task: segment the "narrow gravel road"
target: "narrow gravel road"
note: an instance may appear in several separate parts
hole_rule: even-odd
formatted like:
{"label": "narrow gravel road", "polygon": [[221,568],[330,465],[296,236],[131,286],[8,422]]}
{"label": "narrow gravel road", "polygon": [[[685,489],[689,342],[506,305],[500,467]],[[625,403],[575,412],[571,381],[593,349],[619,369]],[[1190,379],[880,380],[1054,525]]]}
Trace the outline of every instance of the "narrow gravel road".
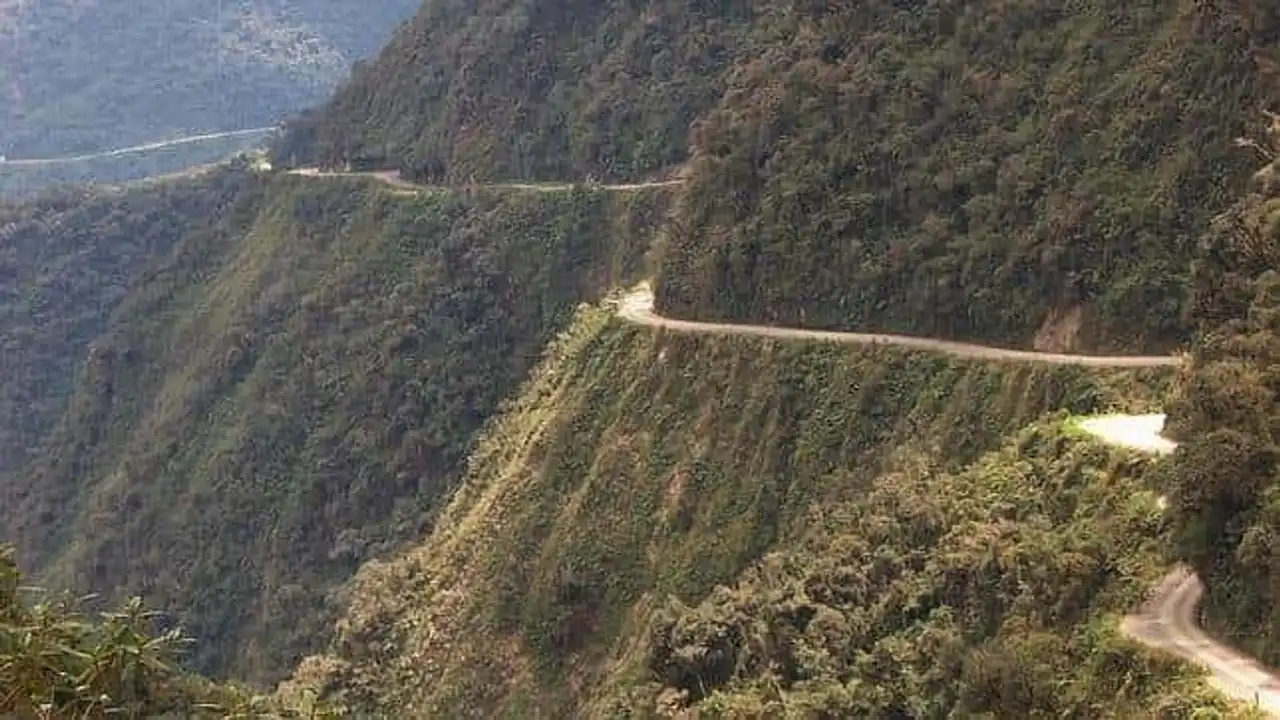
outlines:
{"label": "narrow gravel road", "polygon": [[[1210,672],[1210,682],[1224,694],[1251,704],[1275,717],[1280,717],[1280,678],[1253,659],[1210,638],[1198,625],[1196,611],[1204,590],[1202,582],[1189,568],[1181,567],[1170,573],[1154,589],[1149,599],[1137,614],[1125,617],[1121,626],[1123,632],[1149,646],[1164,650],[1206,667]],[[1133,416],[1113,415],[1086,419],[1079,426],[1109,444],[1165,455],[1174,452],[1178,444],[1161,436],[1166,417],[1162,414]]]}
{"label": "narrow gravel road", "polygon": [[618,314],[632,322],[681,332],[760,336],[781,339],[799,339],[858,345],[889,345],[943,353],[959,358],[1099,367],[1151,367],[1175,365],[1181,360],[1175,356],[1102,356],[1078,355],[998,348],[975,344],[922,337],[887,334],[827,331],[756,325],[701,322],[671,319],[655,314],[653,308],[654,298],[650,287],[645,283],[623,298]]}

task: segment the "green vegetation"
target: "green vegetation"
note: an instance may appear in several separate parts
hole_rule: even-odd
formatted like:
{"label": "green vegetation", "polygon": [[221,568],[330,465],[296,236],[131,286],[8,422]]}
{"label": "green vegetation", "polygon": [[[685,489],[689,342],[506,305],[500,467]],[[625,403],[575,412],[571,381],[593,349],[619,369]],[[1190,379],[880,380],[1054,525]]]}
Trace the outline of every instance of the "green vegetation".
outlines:
{"label": "green vegetation", "polygon": [[215,232],[223,218],[248,209],[243,207],[256,184],[251,176],[234,172],[196,181],[120,190],[79,191],[71,190],[47,194],[37,201],[18,206],[0,205],[0,347],[4,369],[0,379],[0,504],[12,508],[5,476],[20,469],[65,409],[77,370],[93,340],[107,328],[111,314],[138,283],[138,274],[157,257],[166,257],[184,235]]}
{"label": "green vegetation", "polygon": [[1092,0],[1069,5],[1043,0],[932,3],[926,8],[887,1],[765,12],[777,46],[738,68],[721,104],[697,128],[689,169],[690,185],[677,210],[664,272],[656,288],[658,308],[679,317],[765,321],[813,327],[873,329],[1055,349],[1163,351],[1187,342],[1187,258],[1210,219],[1236,198],[1248,176],[1249,160],[1231,147],[1260,107],[1275,98],[1275,86],[1254,65],[1274,53],[1280,18],[1242,2]]}
{"label": "green vegetation", "polygon": [[82,615],[69,600],[46,600],[32,604],[21,597],[20,578],[10,552],[0,546],[0,712],[7,717],[33,718],[178,717],[262,717],[256,710],[269,708],[263,701],[235,688],[215,686],[176,670],[175,660],[185,640],[178,630],[153,635],[154,616],[144,611],[136,598],[118,610],[93,618]]}
{"label": "green vegetation", "polygon": [[[683,2],[427,3],[328,105],[297,120],[272,151],[275,163],[394,167],[456,188],[414,193],[371,182],[250,173],[242,161],[170,184],[55,192],[0,214],[0,537],[42,586],[95,593],[127,610],[88,621],[75,606],[18,603],[14,563],[0,559],[0,674],[13,712],[54,697],[54,714],[102,716],[96,693],[149,712],[306,710],[316,694],[342,714],[543,717],[618,715],[1096,717],[1238,716],[1187,667],[1119,636],[1115,621],[1176,558],[1188,558],[1207,581],[1213,626],[1275,662],[1280,656],[1280,455],[1277,445],[1280,344],[1280,164],[1263,172],[1260,192],[1241,199],[1254,161],[1233,144],[1274,94],[1280,14],[1245,1],[936,2],[925,6]],[[0,89],[19,87],[25,120],[0,116],[30,152],[94,150],[236,117],[257,125],[332,81],[340,42],[305,44],[323,28],[373,28],[392,5],[311,7],[298,23],[263,5],[222,28],[165,30],[210,13],[179,2],[153,12],[89,3],[67,28],[102,28],[92,52],[139,30],[187,43],[180,88],[159,107],[137,88],[171,87],[175,73],[147,45],[102,62],[116,85],[70,83],[67,58],[18,43],[22,64],[0,57]],[[613,319],[607,295],[655,272],[659,311],[686,317],[889,330],[1055,349],[1165,352],[1191,343],[1190,368],[1133,372],[972,362],[887,349],[664,334]],[[1184,449],[1171,461],[1106,448],[1082,436],[1068,418],[1097,411],[1155,411],[1168,396]],[[643,192],[458,190],[469,179],[636,179],[679,172],[687,187]],[[210,675],[268,685],[293,674],[270,700],[182,675],[175,661]],[[0,32],[47,26],[71,6],[45,3],[16,23],[0,3]],[[61,644],[47,672],[29,671],[44,658],[17,637]],[[232,69],[210,61],[229,42],[246,51]],[[177,624],[197,639],[179,656]],[[47,122],[56,101],[68,126]],[[110,663],[141,648],[129,669]]]}
{"label": "green vegetation", "polygon": [[351,79],[325,108],[298,120],[276,150],[279,162],[372,165],[402,168],[408,176],[424,179],[585,179],[589,173],[606,179],[636,179],[684,161],[689,127],[719,99],[724,87],[722,75],[751,42],[747,33],[756,3],[581,1],[549,3],[478,0],[462,10],[456,2],[428,0],[413,20],[395,35],[376,61],[356,68]]}
{"label": "green vegetation", "polygon": [[642,230],[663,208],[660,193],[612,194],[600,192],[400,196],[374,183],[314,181],[283,177],[254,192],[256,205],[216,231],[189,232],[144,272],[94,341],[65,410],[25,469],[7,479],[5,534],[18,542],[27,566],[46,584],[114,595],[138,593],[177,616],[200,642],[191,655],[196,668],[266,682],[289,670],[329,627],[334,591],[363,562],[422,534],[455,483],[477,431],[526,373],[577,303],[638,275],[648,234]]}
{"label": "green vegetation", "polygon": [[1271,141],[1254,146],[1271,160],[1258,174],[1258,189],[1224,213],[1202,240],[1195,268],[1196,286],[1194,316],[1202,331],[1193,350],[1193,363],[1182,372],[1170,411],[1172,428],[1182,442],[1170,471],[1171,505],[1179,525],[1179,553],[1191,562],[1209,586],[1205,604],[1213,628],[1275,667],[1280,667],[1280,369],[1280,163],[1280,121],[1273,125]]}
{"label": "green vegetation", "polygon": [[[419,0],[379,0],[357,4],[336,0],[287,0],[247,3],[215,3],[179,0],[157,4],[140,0],[86,3],[75,0],[41,0],[37,2],[0,2],[0,153],[13,158],[46,158],[88,153],[202,133],[272,125],[288,114],[323,99],[347,74],[354,60],[374,53],[394,27],[416,9]],[[155,154],[144,160],[128,156],[74,170],[111,181],[137,177],[136,172],[165,172],[218,159],[228,153],[225,144],[183,146],[180,151]],[[20,182],[30,187],[47,178],[0,168],[0,192],[12,191]],[[81,179],[55,173],[53,180]]]}
{"label": "green vegetation", "polygon": [[483,716],[611,716],[618,710],[688,706],[716,713],[821,710],[831,717],[982,713],[1024,718],[1050,710],[1122,717],[1220,704],[1179,664],[1151,657],[1116,636],[1115,613],[1131,608],[1162,570],[1167,529],[1145,479],[1154,461],[1063,435],[1053,422],[1019,434],[1016,430],[1052,411],[1148,410],[1170,375],[960,363],[926,354],[668,335],[622,325],[602,310],[586,309],[474,452],[469,475],[425,542],[396,561],[370,563],[358,577],[330,654],[306,661],[284,693],[315,689],[352,711],[442,715],[463,706]]}
{"label": "green vegetation", "polygon": [[1272,76],[1280,18],[1266,7],[1242,0],[1221,3],[1091,0],[1068,7],[1044,0],[930,3],[926,9],[882,0],[841,6],[749,3],[572,3],[554,12],[537,4],[482,2],[468,14],[445,2],[428,2],[377,61],[361,68],[328,106],[293,124],[274,152],[283,163],[400,167],[410,176],[434,180],[604,177],[629,180],[683,167],[690,181],[670,226],[657,308],[680,317],[763,321],[813,327],[875,329],[1056,349],[1163,352],[1189,343],[1187,257],[1210,221],[1241,193],[1252,167],[1232,146],[1261,107],[1277,97]]}

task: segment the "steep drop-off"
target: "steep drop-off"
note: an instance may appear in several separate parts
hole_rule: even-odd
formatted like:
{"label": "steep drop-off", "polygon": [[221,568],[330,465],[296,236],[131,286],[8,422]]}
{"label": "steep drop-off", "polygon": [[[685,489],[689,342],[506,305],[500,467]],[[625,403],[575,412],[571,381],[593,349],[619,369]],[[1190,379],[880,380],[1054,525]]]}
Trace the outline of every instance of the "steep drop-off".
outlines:
{"label": "steep drop-off", "polygon": [[485,433],[462,486],[425,542],[398,560],[372,563],[360,572],[331,654],[306,661],[287,690],[323,688],[354,712],[590,717],[699,703],[702,709],[824,709],[839,716],[992,711],[1012,717],[1046,709],[1114,713],[1212,703],[1177,664],[1152,659],[1118,637],[1104,616],[1131,608],[1160,573],[1166,528],[1146,478],[1150,460],[1113,454],[1050,423],[1020,435],[1016,431],[1052,411],[1144,410],[1162,390],[1169,371],[1109,371],[956,361],[928,354],[741,338],[670,335],[624,324],[607,310],[585,308],[518,397]]}
{"label": "steep drop-off", "polygon": [[1273,160],[1258,173],[1256,189],[1226,211],[1202,239],[1200,257],[1194,268],[1193,318],[1200,331],[1188,365],[1179,376],[1169,407],[1171,428],[1181,442],[1169,471],[1170,503],[1180,528],[1178,554],[1189,561],[1206,584],[1206,615],[1212,628],[1277,669],[1280,665],[1280,270],[1280,165],[1275,160],[1280,149],[1280,118],[1272,116],[1272,135],[1259,145]]}
{"label": "steep drop-off", "polygon": [[181,621],[196,638],[194,666],[210,672],[271,682],[327,633],[334,591],[362,563],[429,529],[472,445],[472,436],[519,383],[576,304],[640,273],[651,225],[663,210],[661,191],[397,195],[369,182],[301,179],[281,176],[256,189],[254,209],[234,231],[188,233],[140,276],[89,349],[66,407],[26,467],[4,479],[4,538],[17,542],[25,568],[44,584],[118,596],[137,592]]}
{"label": "steep drop-off", "polygon": [[75,374],[91,342],[108,326],[112,313],[139,284],[138,274],[157,258],[165,258],[185,236],[229,232],[244,214],[253,212],[252,190],[257,180],[243,173],[232,172],[201,180],[118,191],[69,191],[51,194],[23,206],[0,205],[0,369],[0,497],[4,497],[4,478],[19,469],[62,413],[72,393]]}

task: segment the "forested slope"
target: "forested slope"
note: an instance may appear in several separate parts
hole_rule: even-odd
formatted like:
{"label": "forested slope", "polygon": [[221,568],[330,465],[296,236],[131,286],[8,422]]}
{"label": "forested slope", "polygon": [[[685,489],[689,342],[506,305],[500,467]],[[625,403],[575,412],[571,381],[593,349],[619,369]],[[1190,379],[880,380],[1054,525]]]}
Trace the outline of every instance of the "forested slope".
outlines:
{"label": "forested slope", "polygon": [[1274,80],[1258,73],[1258,62],[1274,52],[1275,17],[1254,17],[1248,3],[1094,1],[1069,4],[1024,0],[1017,2],[941,2],[924,9],[877,1],[808,13],[777,10],[777,38],[796,37],[741,65],[692,142],[689,191],[682,197],[658,294],[657,307],[675,316],[765,321],[818,327],[879,329],[1048,349],[1167,350],[1187,341],[1187,257],[1211,218],[1236,199],[1251,170],[1250,158],[1232,147],[1276,93]]}
{"label": "forested slope", "polygon": [[1275,667],[1280,667],[1280,166],[1275,159],[1280,150],[1280,119],[1272,117],[1271,135],[1260,137],[1256,147],[1272,160],[1259,172],[1255,189],[1225,212],[1201,241],[1203,259],[1195,267],[1194,317],[1200,330],[1191,365],[1182,372],[1170,405],[1173,428],[1182,443],[1168,474],[1173,504],[1180,528],[1178,552],[1192,563],[1207,585],[1207,615],[1213,628]]}
{"label": "forested slope", "polygon": [[187,234],[216,232],[219,225],[237,212],[236,201],[253,181],[242,173],[228,173],[211,180],[135,188],[125,191],[67,191],[47,195],[26,205],[0,207],[0,368],[0,479],[17,470],[62,413],[72,392],[75,370],[84,359],[91,343],[107,326],[112,313],[138,283],[137,274],[157,258],[165,257]]}
{"label": "forested slope", "polygon": [[671,167],[685,159],[688,128],[717,101],[723,90],[722,75],[752,42],[749,29],[757,2],[736,3],[622,0],[561,2],[490,0],[463,4],[454,0],[427,0],[411,23],[400,30],[376,60],[362,65],[328,105],[291,124],[291,133],[277,148],[279,160],[292,164],[356,164],[403,168],[408,176],[420,179],[580,179],[591,173],[603,179],[634,179]]}
{"label": "forested slope", "polygon": [[679,317],[762,321],[828,328],[867,328],[1056,349],[1164,351],[1189,342],[1187,256],[1212,217],[1238,197],[1253,167],[1232,143],[1254,128],[1255,112],[1277,96],[1270,69],[1280,24],[1274,9],[1245,0],[1152,2],[951,1],[908,7],[885,0],[841,6],[770,3],[626,3],[561,7],[538,2],[482,4],[469,13],[451,2],[433,1],[325,107],[294,124],[276,151],[283,162],[399,167],[418,179],[633,177],[684,168],[691,182],[672,223],[665,266],[657,285],[659,309]]}
{"label": "forested slope", "polygon": [[1019,433],[1047,411],[1143,410],[1157,397],[1169,374],[989,365],[921,354],[741,338],[670,335],[622,324],[605,310],[588,309],[480,443],[465,482],[426,541],[397,561],[369,564],[357,579],[332,654],[307,661],[284,693],[318,689],[353,713],[541,717],[653,716],[689,708],[738,716],[817,713],[833,717],[1078,714],[1094,717],[1154,717],[1217,704],[1181,665],[1151,658],[1115,634],[1114,615],[1131,607],[1160,573],[1167,533],[1149,476],[1152,461],[1097,447],[1054,421]]}
{"label": "forested slope", "polygon": [[[234,216],[217,228],[188,231],[150,264],[122,297],[77,370],[74,391],[26,466],[3,479],[4,538],[16,541],[25,567],[42,583],[117,596],[135,592],[173,614],[197,639],[193,660],[201,670],[267,682],[292,667],[300,654],[328,632],[334,590],[363,562],[428,529],[468,453],[473,435],[524,375],[576,304],[638,274],[661,193],[616,194],[583,192],[397,196],[374,182],[306,180],[281,176],[240,188]],[[48,260],[53,269],[76,258],[72,252]],[[97,277],[58,278],[92,288]],[[110,208],[123,217],[135,208],[127,203]],[[128,247],[88,248],[105,256]]]}

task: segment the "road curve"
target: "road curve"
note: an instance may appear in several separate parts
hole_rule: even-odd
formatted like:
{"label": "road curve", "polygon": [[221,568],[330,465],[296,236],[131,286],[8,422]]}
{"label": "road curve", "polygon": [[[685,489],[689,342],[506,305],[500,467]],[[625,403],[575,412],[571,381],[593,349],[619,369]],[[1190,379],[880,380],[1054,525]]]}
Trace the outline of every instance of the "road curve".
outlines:
{"label": "road curve", "polygon": [[646,283],[636,288],[622,300],[618,313],[624,318],[635,323],[689,333],[711,333],[725,335],[748,335],[782,339],[796,339],[858,345],[887,345],[936,352],[967,359],[1022,362],[1099,367],[1136,368],[1177,365],[1181,360],[1176,356],[1104,356],[1078,355],[1000,348],[962,342],[903,335],[813,330],[772,326],[705,322],[670,319],[656,314],[653,309],[654,299],[650,286]]}
{"label": "road curve", "polygon": [[35,167],[75,163],[159,149],[167,147],[226,138],[268,133],[278,128],[271,126],[186,136],[171,140],[155,142],[93,153],[55,158],[33,159],[8,159],[0,163],[0,169],[11,167]]}
{"label": "road curve", "polygon": [[[1202,582],[1189,568],[1181,567],[1166,575],[1153,590],[1148,600],[1136,614],[1125,617],[1121,625],[1121,631],[1146,645],[1169,652],[1209,669],[1209,682],[1226,695],[1251,704],[1275,717],[1280,717],[1280,679],[1253,659],[1210,638],[1198,625],[1196,611],[1204,590]],[[1163,414],[1130,416],[1114,415],[1090,418],[1080,422],[1080,428],[1111,444],[1163,455],[1174,452],[1178,444],[1161,436],[1165,419]]]}
{"label": "road curve", "polygon": [[[434,185],[420,184],[404,179],[399,170],[369,171],[336,171],[322,170],[312,167],[287,170],[287,174],[309,177],[347,177],[372,179],[401,189],[419,191],[446,187]],[[499,183],[476,183],[477,188],[532,191],[539,192],[561,192],[574,189],[575,184],[562,182],[501,182]],[[669,180],[637,183],[609,184],[586,184],[586,186],[609,191],[630,191],[680,185],[684,181],[678,180]],[[459,187],[454,185],[448,187]]]}

